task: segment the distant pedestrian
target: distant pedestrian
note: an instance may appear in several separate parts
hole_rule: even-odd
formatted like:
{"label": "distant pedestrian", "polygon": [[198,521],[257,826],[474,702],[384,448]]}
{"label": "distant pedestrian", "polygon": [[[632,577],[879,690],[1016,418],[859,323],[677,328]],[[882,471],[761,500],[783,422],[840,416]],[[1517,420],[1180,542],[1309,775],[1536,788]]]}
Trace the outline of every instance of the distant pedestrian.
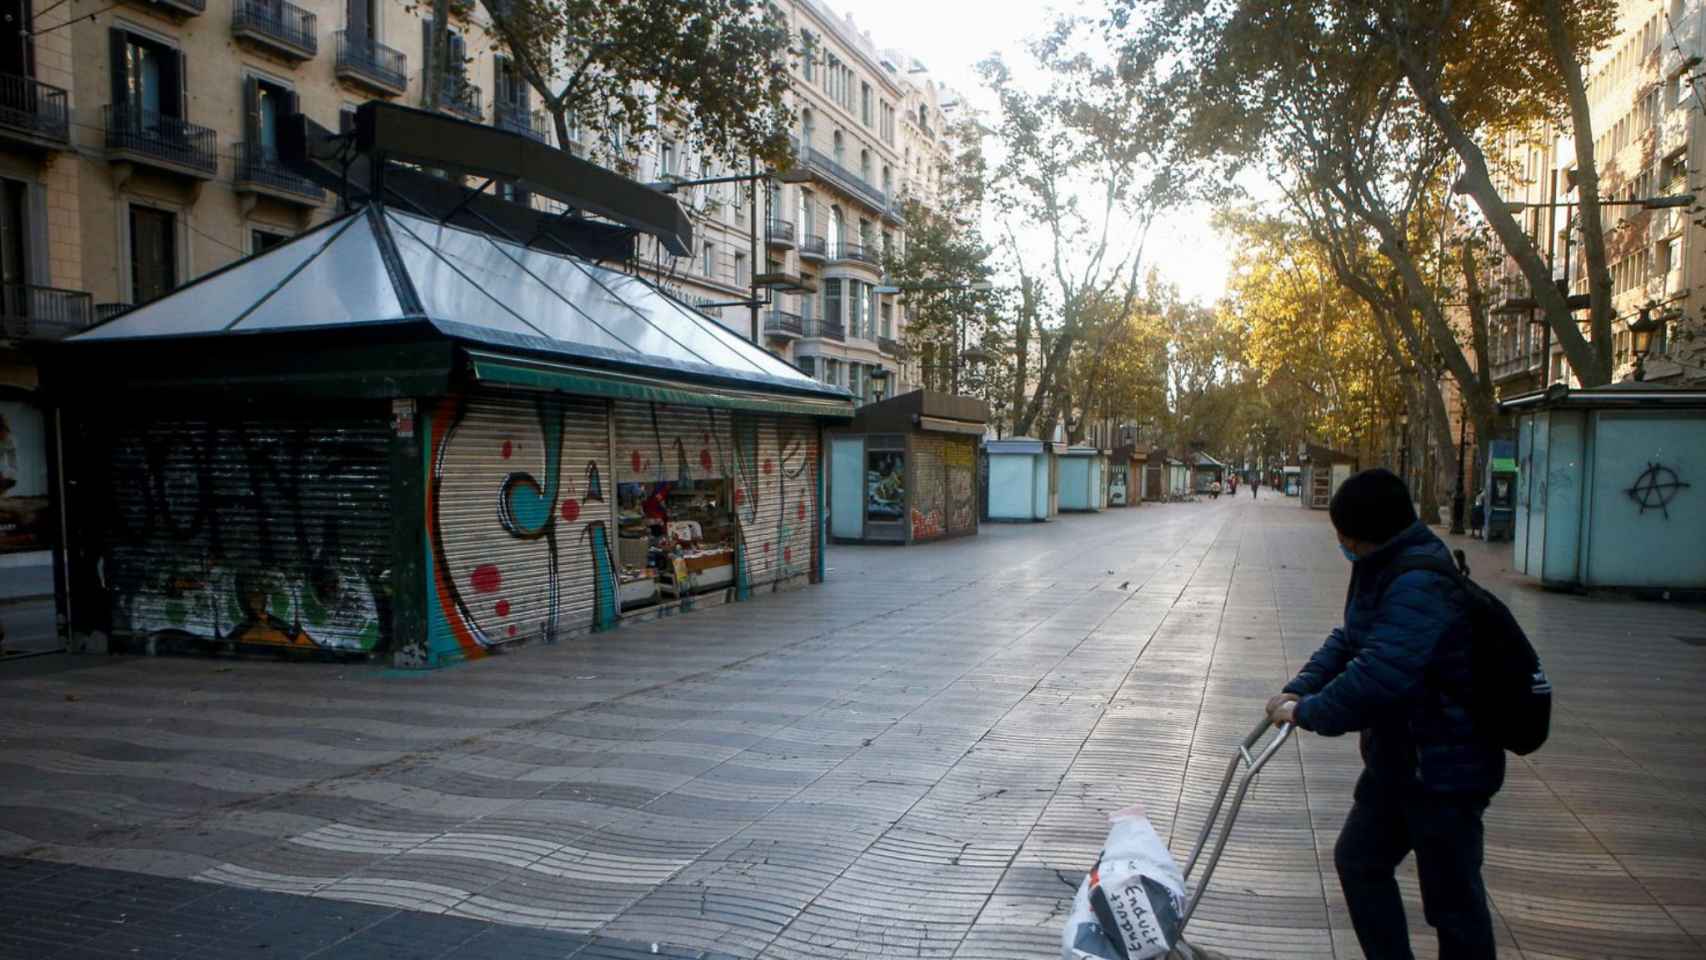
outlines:
{"label": "distant pedestrian", "polygon": [[1210,488],[1211,496],[1212,498],[1217,499],[1222,492],[1222,483],[1219,479],[1213,481]]}
{"label": "distant pedestrian", "polygon": [[1356,936],[1367,958],[1409,960],[1413,955],[1395,868],[1414,851],[1426,920],[1437,932],[1439,957],[1455,960],[1493,960],[1495,947],[1483,880],[1483,812],[1504,781],[1505,761],[1501,745],[1481,734],[1470,712],[1472,689],[1471,599],[1456,579],[1431,569],[1404,569],[1391,576],[1393,564],[1425,558],[1450,562],[1449,549],[1416,516],[1407,486],[1392,472],[1377,468],[1349,477],[1331,499],[1329,511],[1342,554],[1351,562],[1351,579],[1343,621],[1290,683],[1268,703],[1269,718],[1326,736],[1359,731],[1364,768],[1354,788],[1354,802],[1333,854]]}
{"label": "distant pedestrian", "polygon": [[1253,499],[1257,499],[1257,495],[1260,484],[1259,478],[1251,483],[1251,494]]}

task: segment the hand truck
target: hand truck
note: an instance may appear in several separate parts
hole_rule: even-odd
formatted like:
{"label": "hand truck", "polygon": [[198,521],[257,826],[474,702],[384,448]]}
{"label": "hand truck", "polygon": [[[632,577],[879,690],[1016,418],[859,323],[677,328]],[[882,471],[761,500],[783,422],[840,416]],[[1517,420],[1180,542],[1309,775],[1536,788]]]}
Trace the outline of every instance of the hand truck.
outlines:
{"label": "hand truck", "polygon": [[[1183,877],[1187,882],[1210,838],[1220,828],[1201,875],[1193,890],[1188,890],[1185,908],[1180,918],[1179,931],[1181,937],[1210,882],[1247,794],[1257,775],[1288,739],[1293,729],[1292,723],[1279,726],[1276,734],[1257,754],[1251,752],[1273,726],[1265,716],[1261,722],[1246,736],[1229,762],[1217,795],[1183,870]],[[1168,960],[1216,960],[1221,956],[1203,948],[1194,948],[1181,939],[1168,956]],[[1240,778],[1230,806],[1222,824],[1220,815],[1240,763],[1247,768]]]}

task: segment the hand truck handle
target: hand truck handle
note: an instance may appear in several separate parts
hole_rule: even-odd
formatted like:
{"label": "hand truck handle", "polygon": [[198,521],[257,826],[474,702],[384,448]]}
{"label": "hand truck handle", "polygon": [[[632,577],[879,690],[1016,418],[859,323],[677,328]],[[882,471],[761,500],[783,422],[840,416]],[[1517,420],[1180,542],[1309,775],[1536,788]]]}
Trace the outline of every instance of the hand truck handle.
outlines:
{"label": "hand truck handle", "polygon": [[[1288,723],[1277,727],[1277,734],[1257,753],[1250,752],[1273,725],[1264,715],[1260,723],[1246,736],[1229,762],[1217,795],[1183,871],[1183,877],[1188,880],[1218,823],[1220,829],[1201,876],[1188,898],[1186,907],[1180,919],[1181,933],[1192,916],[1216,868],[1248,791],[1258,773],[1279,750],[1291,734],[1294,725]],[[1244,763],[1246,770],[1240,778],[1230,807],[1222,825],[1220,814],[1240,762]]]}

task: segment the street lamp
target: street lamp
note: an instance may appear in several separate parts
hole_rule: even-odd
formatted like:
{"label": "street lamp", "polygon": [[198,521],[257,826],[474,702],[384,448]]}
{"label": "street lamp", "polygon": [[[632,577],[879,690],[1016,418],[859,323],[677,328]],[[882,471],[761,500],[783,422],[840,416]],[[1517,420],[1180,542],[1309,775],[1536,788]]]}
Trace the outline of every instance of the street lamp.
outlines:
{"label": "street lamp", "polygon": [[1655,334],[1663,329],[1664,321],[1651,315],[1652,303],[1641,308],[1638,319],[1630,323],[1629,327],[1632,337],[1632,351],[1636,359],[1634,381],[1644,381],[1645,377],[1644,361],[1652,348]]}

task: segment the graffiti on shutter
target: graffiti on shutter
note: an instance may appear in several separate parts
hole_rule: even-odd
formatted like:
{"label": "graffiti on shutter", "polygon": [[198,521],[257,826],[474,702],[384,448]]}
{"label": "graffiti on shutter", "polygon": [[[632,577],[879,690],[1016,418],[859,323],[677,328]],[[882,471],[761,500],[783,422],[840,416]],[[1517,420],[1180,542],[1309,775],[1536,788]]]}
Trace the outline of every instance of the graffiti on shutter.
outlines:
{"label": "graffiti on shutter", "polygon": [[554,641],[562,632],[606,628],[616,621],[616,587],[610,533],[608,408],[604,402],[555,394],[525,397],[491,394],[444,400],[432,417],[426,516],[429,572],[429,650],[439,660],[477,656],[492,647],[524,638]]}
{"label": "graffiti on shutter", "polygon": [[975,533],[977,504],[975,494],[975,445],[971,438],[955,437],[945,439],[942,452],[945,475],[947,511],[947,532],[954,535]]}
{"label": "graffiti on shutter", "polygon": [[944,525],[946,494],[944,471],[943,437],[929,434],[914,434],[912,441],[914,488],[911,492],[912,505],[911,518],[913,539],[922,540],[940,537],[947,533]]}
{"label": "graffiti on shutter", "polygon": [[108,452],[109,513],[100,560],[111,598],[115,631],[142,636],[179,636],[238,644],[373,653],[389,648],[390,475],[387,422],[377,406],[368,417],[322,411],[237,418],[170,416],[112,424]]}

